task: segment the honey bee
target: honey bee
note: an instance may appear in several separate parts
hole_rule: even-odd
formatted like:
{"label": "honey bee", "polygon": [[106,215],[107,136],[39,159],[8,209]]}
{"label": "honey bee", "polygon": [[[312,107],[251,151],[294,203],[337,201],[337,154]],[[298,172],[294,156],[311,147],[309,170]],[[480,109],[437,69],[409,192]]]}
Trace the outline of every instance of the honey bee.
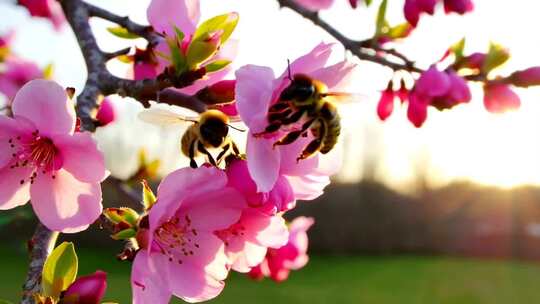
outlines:
{"label": "honey bee", "polygon": [[[186,122],[194,123],[185,131],[181,139],[181,152],[190,159],[190,167],[197,168],[198,166],[195,160],[196,156],[205,155],[208,159],[209,163],[214,166],[218,166],[225,157],[231,155],[239,155],[240,153],[238,148],[228,133],[229,127],[242,132],[245,130],[236,128],[230,124],[231,120],[228,116],[219,110],[211,109],[201,113],[199,117],[187,117],[168,110],[157,108],[142,111],[139,115],[139,118],[146,122],[161,126],[166,126]],[[215,160],[211,153],[207,149],[222,149]]]}
{"label": "honey bee", "polygon": [[291,82],[281,93],[278,101],[270,107],[267,118],[269,124],[264,131],[253,135],[256,137],[273,133],[279,130],[284,126],[291,125],[303,120],[301,128],[288,132],[285,136],[274,143],[274,146],[285,145],[291,144],[301,136],[306,137],[310,130],[314,138],[304,149],[298,157],[297,161],[306,159],[318,152],[325,154],[331,151],[337,142],[341,131],[340,117],[336,105],[329,99],[334,98],[352,97],[354,94],[331,92],[327,92],[327,88],[325,84],[320,81],[303,74],[296,74],[291,77],[289,70],[289,78]]}

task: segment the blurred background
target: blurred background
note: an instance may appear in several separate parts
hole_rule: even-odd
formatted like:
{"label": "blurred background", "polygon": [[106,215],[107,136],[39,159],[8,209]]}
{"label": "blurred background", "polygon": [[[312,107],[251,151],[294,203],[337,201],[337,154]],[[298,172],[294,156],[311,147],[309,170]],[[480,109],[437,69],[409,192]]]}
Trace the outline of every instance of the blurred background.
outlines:
{"label": "blurred background", "polygon": [[[345,127],[341,140],[345,166],[319,200],[300,204],[287,216],[307,215],[315,217],[316,223],[309,232],[311,260],[307,267],[296,272],[284,283],[254,282],[239,274],[233,274],[224,292],[214,303],[330,303],[532,303],[540,301],[536,286],[540,279],[540,155],[540,139],[535,136],[540,126],[540,89],[521,90],[522,109],[502,115],[489,114],[483,108],[481,87],[472,86],[473,102],[444,112],[430,110],[428,120],[422,129],[416,129],[406,120],[406,108],[398,108],[385,124],[378,120],[375,110],[379,95],[392,75],[390,70],[371,63],[360,62],[351,90],[366,97],[340,109]],[[440,7],[434,17],[423,17],[416,31],[397,48],[424,68],[438,60],[449,46],[467,36],[467,52],[486,51],[491,40],[510,48],[512,59],[499,71],[504,76],[517,69],[540,65],[540,40],[533,34],[540,24],[536,15],[540,7],[536,1],[475,0],[475,11],[465,16],[445,15]],[[271,66],[277,74],[286,68],[286,61],[306,53],[321,41],[332,41],[331,37],[289,10],[280,10],[274,0],[202,0],[202,19],[230,11],[239,11],[241,20],[234,36],[240,40],[238,57],[234,62],[235,69],[247,63]],[[178,152],[182,128],[162,129],[140,122],[136,117],[142,106],[132,100],[112,97],[119,116],[116,122],[96,132],[95,137],[106,156],[108,168],[116,178],[132,177],[139,170],[141,150],[148,161],[159,160],[158,174],[163,175],[188,163]],[[81,91],[85,80],[85,66],[69,26],[56,33],[47,20],[31,19],[25,9],[14,5],[15,1],[0,0],[0,36],[15,29],[14,48],[16,53],[43,66],[54,63],[54,80]],[[0,298],[16,301],[26,272],[26,242],[32,234],[35,223],[30,206],[0,213]],[[81,261],[80,274],[90,273],[99,268],[109,272],[108,300],[124,303],[130,302],[129,263],[117,262],[114,257],[123,245],[109,239],[107,232],[96,226],[79,235],[61,235],[62,239],[75,240]],[[377,4],[352,11],[345,0],[337,0],[332,9],[321,13],[321,17],[352,38],[367,38],[373,34]],[[89,2],[144,23],[148,0],[94,0]],[[102,20],[91,20],[100,46],[107,51],[113,51],[134,43],[113,37],[105,29],[112,25]],[[106,207],[127,204],[125,194],[107,183],[104,187]],[[403,0],[389,2],[388,15],[392,23],[403,22]],[[129,66],[113,61],[109,66],[116,75],[127,75]],[[334,54],[334,60],[352,57],[342,50]]]}

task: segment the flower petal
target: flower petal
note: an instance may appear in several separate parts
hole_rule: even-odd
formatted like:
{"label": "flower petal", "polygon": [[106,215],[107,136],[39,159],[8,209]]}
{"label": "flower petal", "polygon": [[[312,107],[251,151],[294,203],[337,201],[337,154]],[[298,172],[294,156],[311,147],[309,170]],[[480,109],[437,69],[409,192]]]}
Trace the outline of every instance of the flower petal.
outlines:
{"label": "flower petal", "polygon": [[63,159],[63,168],[71,173],[76,178],[82,182],[94,183],[103,181],[107,175],[104,157],[102,153],[98,150],[97,145],[89,133],[82,133],[78,132],[71,135],[59,137],[54,139],[55,146],[59,149]]}
{"label": "flower petal", "polygon": [[[24,167],[12,168],[6,167],[0,170],[0,210],[8,210],[27,203],[30,199],[29,182],[29,178],[32,172],[31,167]],[[22,179],[23,183],[21,184]]]}
{"label": "flower petal", "polygon": [[332,52],[335,45],[332,43],[321,43],[312,50],[307,54],[298,58],[291,63],[288,68],[278,79],[288,78],[289,69],[292,75],[299,73],[304,74],[310,74],[314,71],[323,68],[326,64]]}
{"label": "flower petal", "polygon": [[15,117],[20,116],[25,118],[32,122],[39,131],[41,135],[50,136],[57,134],[69,134],[73,133],[75,126],[75,114],[74,105],[71,99],[69,99],[64,89],[56,83],[52,81],[37,79],[29,82],[22,87],[16,95],[12,107],[13,113]]}
{"label": "flower petal", "polygon": [[9,161],[13,158],[11,144],[9,140],[16,137],[19,133],[19,126],[15,120],[6,116],[0,115],[0,169],[7,165]]}
{"label": "flower petal", "polygon": [[334,0],[295,0],[296,2],[304,7],[309,10],[314,11],[318,11],[324,9],[328,9],[333,4]]}
{"label": "flower petal", "polygon": [[[169,262],[168,257],[158,253],[151,253],[150,260],[151,268],[155,268],[154,272],[165,278],[168,286],[165,294],[171,293],[187,302],[194,303],[209,300],[220,294],[224,287],[224,283],[220,280],[217,280],[207,273],[202,266],[185,263],[181,265]],[[153,300],[145,303],[163,303]],[[160,286],[160,290],[164,290],[164,286]],[[223,267],[225,270],[225,263]]]}
{"label": "flower petal", "polygon": [[274,139],[256,138],[250,134],[248,138],[246,151],[248,156],[248,168],[251,176],[257,185],[257,192],[268,192],[272,190],[278,178],[280,170],[280,158],[281,158],[279,150],[273,148]]}
{"label": "flower petal", "polygon": [[170,36],[175,35],[174,26],[178,27],[186,36],[192,35],[195,31],[198,22],[200,17],[200,5],[199,0],[152,0],[147,10],[147,17],[154,30],[160,33],[164,32]]}
{"label": "flower petal", "polygon": [[314,78],[321,81],[327,86],[329,90],[335,92],[346,91],[349,85],[357,65],[347,61],[343,61],[336,64],[316,70],[309,74]]}
{"label": "flower petal", "polygon": [[274,86],[274,74],[271,68],[252,65],[246,65],[236,71],[236,89],[235,87],[237,109],[244,123],[254,132],[259,132],[263,130],[268,123],[266,118],[273,94]]}
{"label": "flower petal", "polygon": [[231,225],[238,221],[241,215],[242,209],[246,207],[246,203],[242,195],[237,190],[227,187],[214,191],[201,193],[195,196],[190,196],[185,199],[180,209],[182,213],[186,213],[191,219],[194,226],[201,230],[212,233],[215,231],[228,228]]}
{"label": "flower petal", "polygon": [[61,169],[55,173],[55,179],[48,175],[38,176],[30,188],[33,209],[42,223],[51,230],[58,231],[65,233],[74,233],[84,230],[100,216],[102,209],[102,203],[101,188],[99,183],[84,183],[76,179],[72,174],[65,170]]}
{"label": "flower petal", "polygon": [[287,178],[293,189],[296,200],[312,200],[322,195],[325,187],[330,184],[330,178],[325,175],[305,175],[303,176],[288,176]]}
{"label": "flower petal", "polygon": [[169,303],[172,294],[168,289],[168,285],[162,275],[153,272],[149,269],[148,252],[142,250],[137,253],[132,266],[131,283],[133,302],[133,304],[140,304],[155,303],[159,304],[164,303]]}
{"label": "flower petal", "polygon": [[150,227],[152,231],[158,227],[163,221],[169,218],[174,214],[173,212],[179,208],[183,200],[188,194],[195,195],[223,188],[227,183],[227,179],[226,174],[222,171],[213,167],[200,167],[196,169],[186,168],[177,170],[171,173],[164,178],[159,185],[157,194],[158,200],[151,210],[149,215]]}

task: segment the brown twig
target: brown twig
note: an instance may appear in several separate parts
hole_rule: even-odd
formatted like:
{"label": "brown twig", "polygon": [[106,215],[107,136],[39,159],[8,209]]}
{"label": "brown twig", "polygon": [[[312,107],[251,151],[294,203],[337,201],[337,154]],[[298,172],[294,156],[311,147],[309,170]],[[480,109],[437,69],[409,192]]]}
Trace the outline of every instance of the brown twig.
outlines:
{"label": "brown twig", "polygon": [[[313,22],[317,26],[324,30],[338,41],[348,50],[359,59],[376,63],[390,68],[395,71],[403,70],[405,71],[421,73],[423,70],[415,66],[414,62],[410,61],[407,57],[392,49],[375,48],[360,41],[349,39],[336,29],[319,17],[318,13],[306,9],[292,0],[277,0],[280,6],[288,8],[294,11],[305,18]],[[405,62],[403,63],[393,62],[378,54],[378,52],[384,52]]]}

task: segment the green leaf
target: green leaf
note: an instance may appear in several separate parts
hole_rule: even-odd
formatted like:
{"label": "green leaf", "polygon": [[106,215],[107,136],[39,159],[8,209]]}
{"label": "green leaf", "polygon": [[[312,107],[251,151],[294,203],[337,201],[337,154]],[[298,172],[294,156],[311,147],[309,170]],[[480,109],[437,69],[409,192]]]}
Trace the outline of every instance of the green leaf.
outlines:
{"label": "green leaf", "polygon": [[0,304],[14,304],[11,302],[6,300],[0,299]]}
{"label": "green leaf", "polygon": [[216,72],[221,70],[227,67],[232,61],[224,59],[219,59],[221,60],[216,60],[211,62],[206,65],[205,66],[206,71],[207,73]]}
{"label": "green leaf", "polygon": [[132,238],[136,236],[137,232],[137,230],[133,228],[127,228],[111,236],[114,240],[124,240]]}
{"label": "green leaf", "polygon": [[488,74],[489,72],[505,63],[510,57],[508,50],[501,45],[492,42],[486,57],[484,64],[482,68],[483,73]]}
{"label": "green leaf", "polygon": [[145,208],[145,210],[149,210],[155,203],[157,199],[153,192],[149,186],[146,180],[142,180],[143,192],[143,204]]}
{"label": "green leaf", "polygon": [[139,214],[134,210],[130,208],[126,207],[122,207],[118,208],[107,208],[103,211],[103,215],[110,221],[114,224],[123,223],[132,227],[135,227],[139,218]]}
{"label": "green leaf", "polygon": [[373,2],[371,1],[373,0],[364,0],[365,3],[368,8],[371,4]]}
{"label": "green leaf", "polygon": [[456,62],[463,58],[464,49],[465,47],[466,41],[465,37],[450,47],[450,51],[454,54],[456,61],[455,59]]}
{"label": "green leaf", "polygon": [[176,39],[172,39],[168,38],[169,39],[166,39],[171,55],[171,63],[175,69],[176,74],[179,75],[185,71],[186,69],[186,58],[180,48]]}
{"label": "green leaf", "polygon": [[119,26],[115,27],[110,27],[106,29],[112,34],[120,38],[129,39],[136,39],[141,37],[137,35],[128,31],[126,28]]}
{"label": "green leaf", "polygon": [[61,292],[67,289],[71,283],[75,282],[78,266],[78,260],[73,243],[69,242],[64,242],[56,247],[46,261],[43,268],[42,277],[42,287],[43,295],[58,298]]}
{"label": "green leaf", "polygon": [[380,5],[378,10],[376,22],[376,30],[375,37],[379,37],[383,32],[385,25],[387,25],[386,16],[387,4],[387,0],[383,0]]}
{"label": "green leaf", "polygon": [[188,48],[187,55],[187,65],[191,70],[198,69],[199,65],[212,57],[217,53],[219,46],[212,41],[197,40],[191,42]]}
{"label": "green leaf", "polygon": [[183,40],[185,36],[185,35],[178,27],[174,26],[174,29],[176,34],[176,38],[179,43],[181,43]]}
{"label": "green leaf", "polygon": [[389,38],[394,39],[399,39],[404,38],[408,36],[412,28],[411,26],[408,22],[404,22],[406,23],[399,24],[390,28],[389,29],[387,34],[386,34]]}
{"label": "green leaf", "polygon": [[192,41],[203,40],[209,32],[223,31],[221,35],[221,44],[224,44],[229,38],[238,24],[239,18],[238,13],[229,13],[214,17],[203,22],[196,30],[193,36]]}

